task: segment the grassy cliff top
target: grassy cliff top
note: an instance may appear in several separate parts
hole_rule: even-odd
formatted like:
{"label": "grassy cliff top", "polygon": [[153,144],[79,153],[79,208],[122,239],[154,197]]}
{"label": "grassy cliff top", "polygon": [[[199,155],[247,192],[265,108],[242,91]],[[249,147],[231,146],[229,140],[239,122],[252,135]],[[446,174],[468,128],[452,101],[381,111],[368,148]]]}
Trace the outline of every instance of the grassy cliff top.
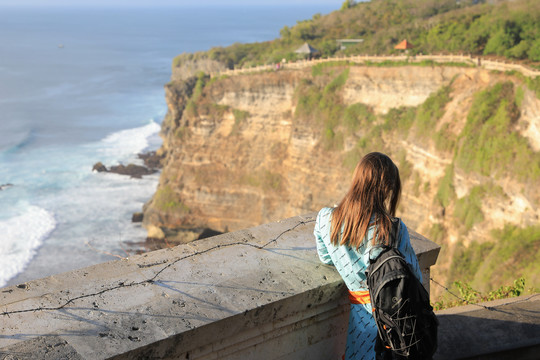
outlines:
{"label": "grassy cliff top", "polygon": [[[323,57],[327,56],[365,54],[392,54],[401,51],[393,49],[395,45],[405,38],[415,46],[408,53],[469,53],[475,55],[497,56],[531,63],[540,62],[540,2],[533,0],[490,0],[373,0],[369,2],[358,2],[346,0],[340,9],[327,15],[315,14],[311,19],[297,22],[295,26],[281,28],[280,38],[267,42],[243,44],[237,43],[227,47],[215,47],[205,52],[178,55],[173,62],[173,67],[177,67],[188,61],[208,58],[219,62],[230,68],[280,62],[282,59],[293,60],[298,56],[294,51],[305,42],[318,49]],[[336,39],[362,39],[364,40],[343,50],[338,47]]]}

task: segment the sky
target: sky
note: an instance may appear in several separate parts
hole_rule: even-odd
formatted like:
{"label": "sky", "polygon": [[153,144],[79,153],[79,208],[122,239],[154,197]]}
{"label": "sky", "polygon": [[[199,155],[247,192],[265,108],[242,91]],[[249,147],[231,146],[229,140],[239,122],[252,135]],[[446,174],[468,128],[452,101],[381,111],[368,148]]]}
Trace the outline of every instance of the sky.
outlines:
{"label": "sky", "polygon": [[0,0],[0,7],[5,6],[74,6],[87,6],[141,7],[149,6],[153,7],[162,6],[194,6],[195,3],[198,7],[203,5],[212,6],[221,6],[255,5],[274,5],[278,6],[295,5],[328,5],[339,9],[344,0],[250,0],[154,0]]}

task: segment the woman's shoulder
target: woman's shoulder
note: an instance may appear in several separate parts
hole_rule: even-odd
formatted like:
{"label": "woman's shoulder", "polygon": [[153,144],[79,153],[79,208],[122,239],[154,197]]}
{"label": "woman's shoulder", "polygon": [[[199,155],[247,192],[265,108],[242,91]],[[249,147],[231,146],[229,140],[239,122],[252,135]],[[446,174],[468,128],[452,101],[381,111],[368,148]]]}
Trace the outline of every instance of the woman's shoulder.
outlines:
{"label": "woman's shoulder", "polygon": [[408,230],[406,225],[401,218],[396,218],[399,222],[400,232],[404,230],[405,231],[408,233]]}
{"label": "woman's shoulder", "polygon": [[323,207],[318,213],[317,218],[321,219],[325,218],[329,218],[332,213],[334,209],[333,207]]}
{"label": "woman's shoulder", "polygon": [[323,224],[327,224],[331,222],[332,214],[334,208],[328,207],[324,207],[318,212],[317,216],[316,221],[319,226],[322,226]]}

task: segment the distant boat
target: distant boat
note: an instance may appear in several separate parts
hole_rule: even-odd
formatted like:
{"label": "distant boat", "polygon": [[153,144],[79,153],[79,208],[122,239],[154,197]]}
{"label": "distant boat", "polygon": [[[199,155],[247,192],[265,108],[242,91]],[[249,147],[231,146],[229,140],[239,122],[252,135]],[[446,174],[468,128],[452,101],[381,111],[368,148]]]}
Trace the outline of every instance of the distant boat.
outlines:
{"label": "distant boat", "polygon": [[13,184],[9,183],[5,184],[1,184],[0,187],[0,191],[1,191],[13,186]]}
{"label": "distant boat", "polygon": [[58,47],[59,48],[64,48],[64,45],[63,44],[59,44]]}

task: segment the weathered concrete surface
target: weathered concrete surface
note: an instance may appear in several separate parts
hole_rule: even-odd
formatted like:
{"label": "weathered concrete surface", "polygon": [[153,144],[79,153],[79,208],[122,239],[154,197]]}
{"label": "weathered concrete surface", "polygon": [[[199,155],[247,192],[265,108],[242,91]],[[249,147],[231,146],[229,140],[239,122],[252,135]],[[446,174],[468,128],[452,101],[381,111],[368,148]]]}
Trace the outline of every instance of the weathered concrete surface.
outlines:
{"label": "weathered concrete surface", "polygon": [[453,359],[540,359],[540,294],[536,294],[507,299],[503,299],[476,305],[471,305],[459,307],[437,312],[437,316],[440,322],[439,331],[439,347],[435,357],[436,360]]}
{"label": "weathered concrete surface", "polygon": [[[348,305],[343,284],[333,267],[322,265],[318,259],[312,232],[316,214],[310,214],[280,221],[122,260],[110,262],[0,289],[0,359],[48,358],[89,359],[203,358],[208,359],[287,359],[340,357],[343,351],[347,325]],[[427,268],[435,262],[439,247],[411,231],[413,246],[419,255],[420,267]]]}

